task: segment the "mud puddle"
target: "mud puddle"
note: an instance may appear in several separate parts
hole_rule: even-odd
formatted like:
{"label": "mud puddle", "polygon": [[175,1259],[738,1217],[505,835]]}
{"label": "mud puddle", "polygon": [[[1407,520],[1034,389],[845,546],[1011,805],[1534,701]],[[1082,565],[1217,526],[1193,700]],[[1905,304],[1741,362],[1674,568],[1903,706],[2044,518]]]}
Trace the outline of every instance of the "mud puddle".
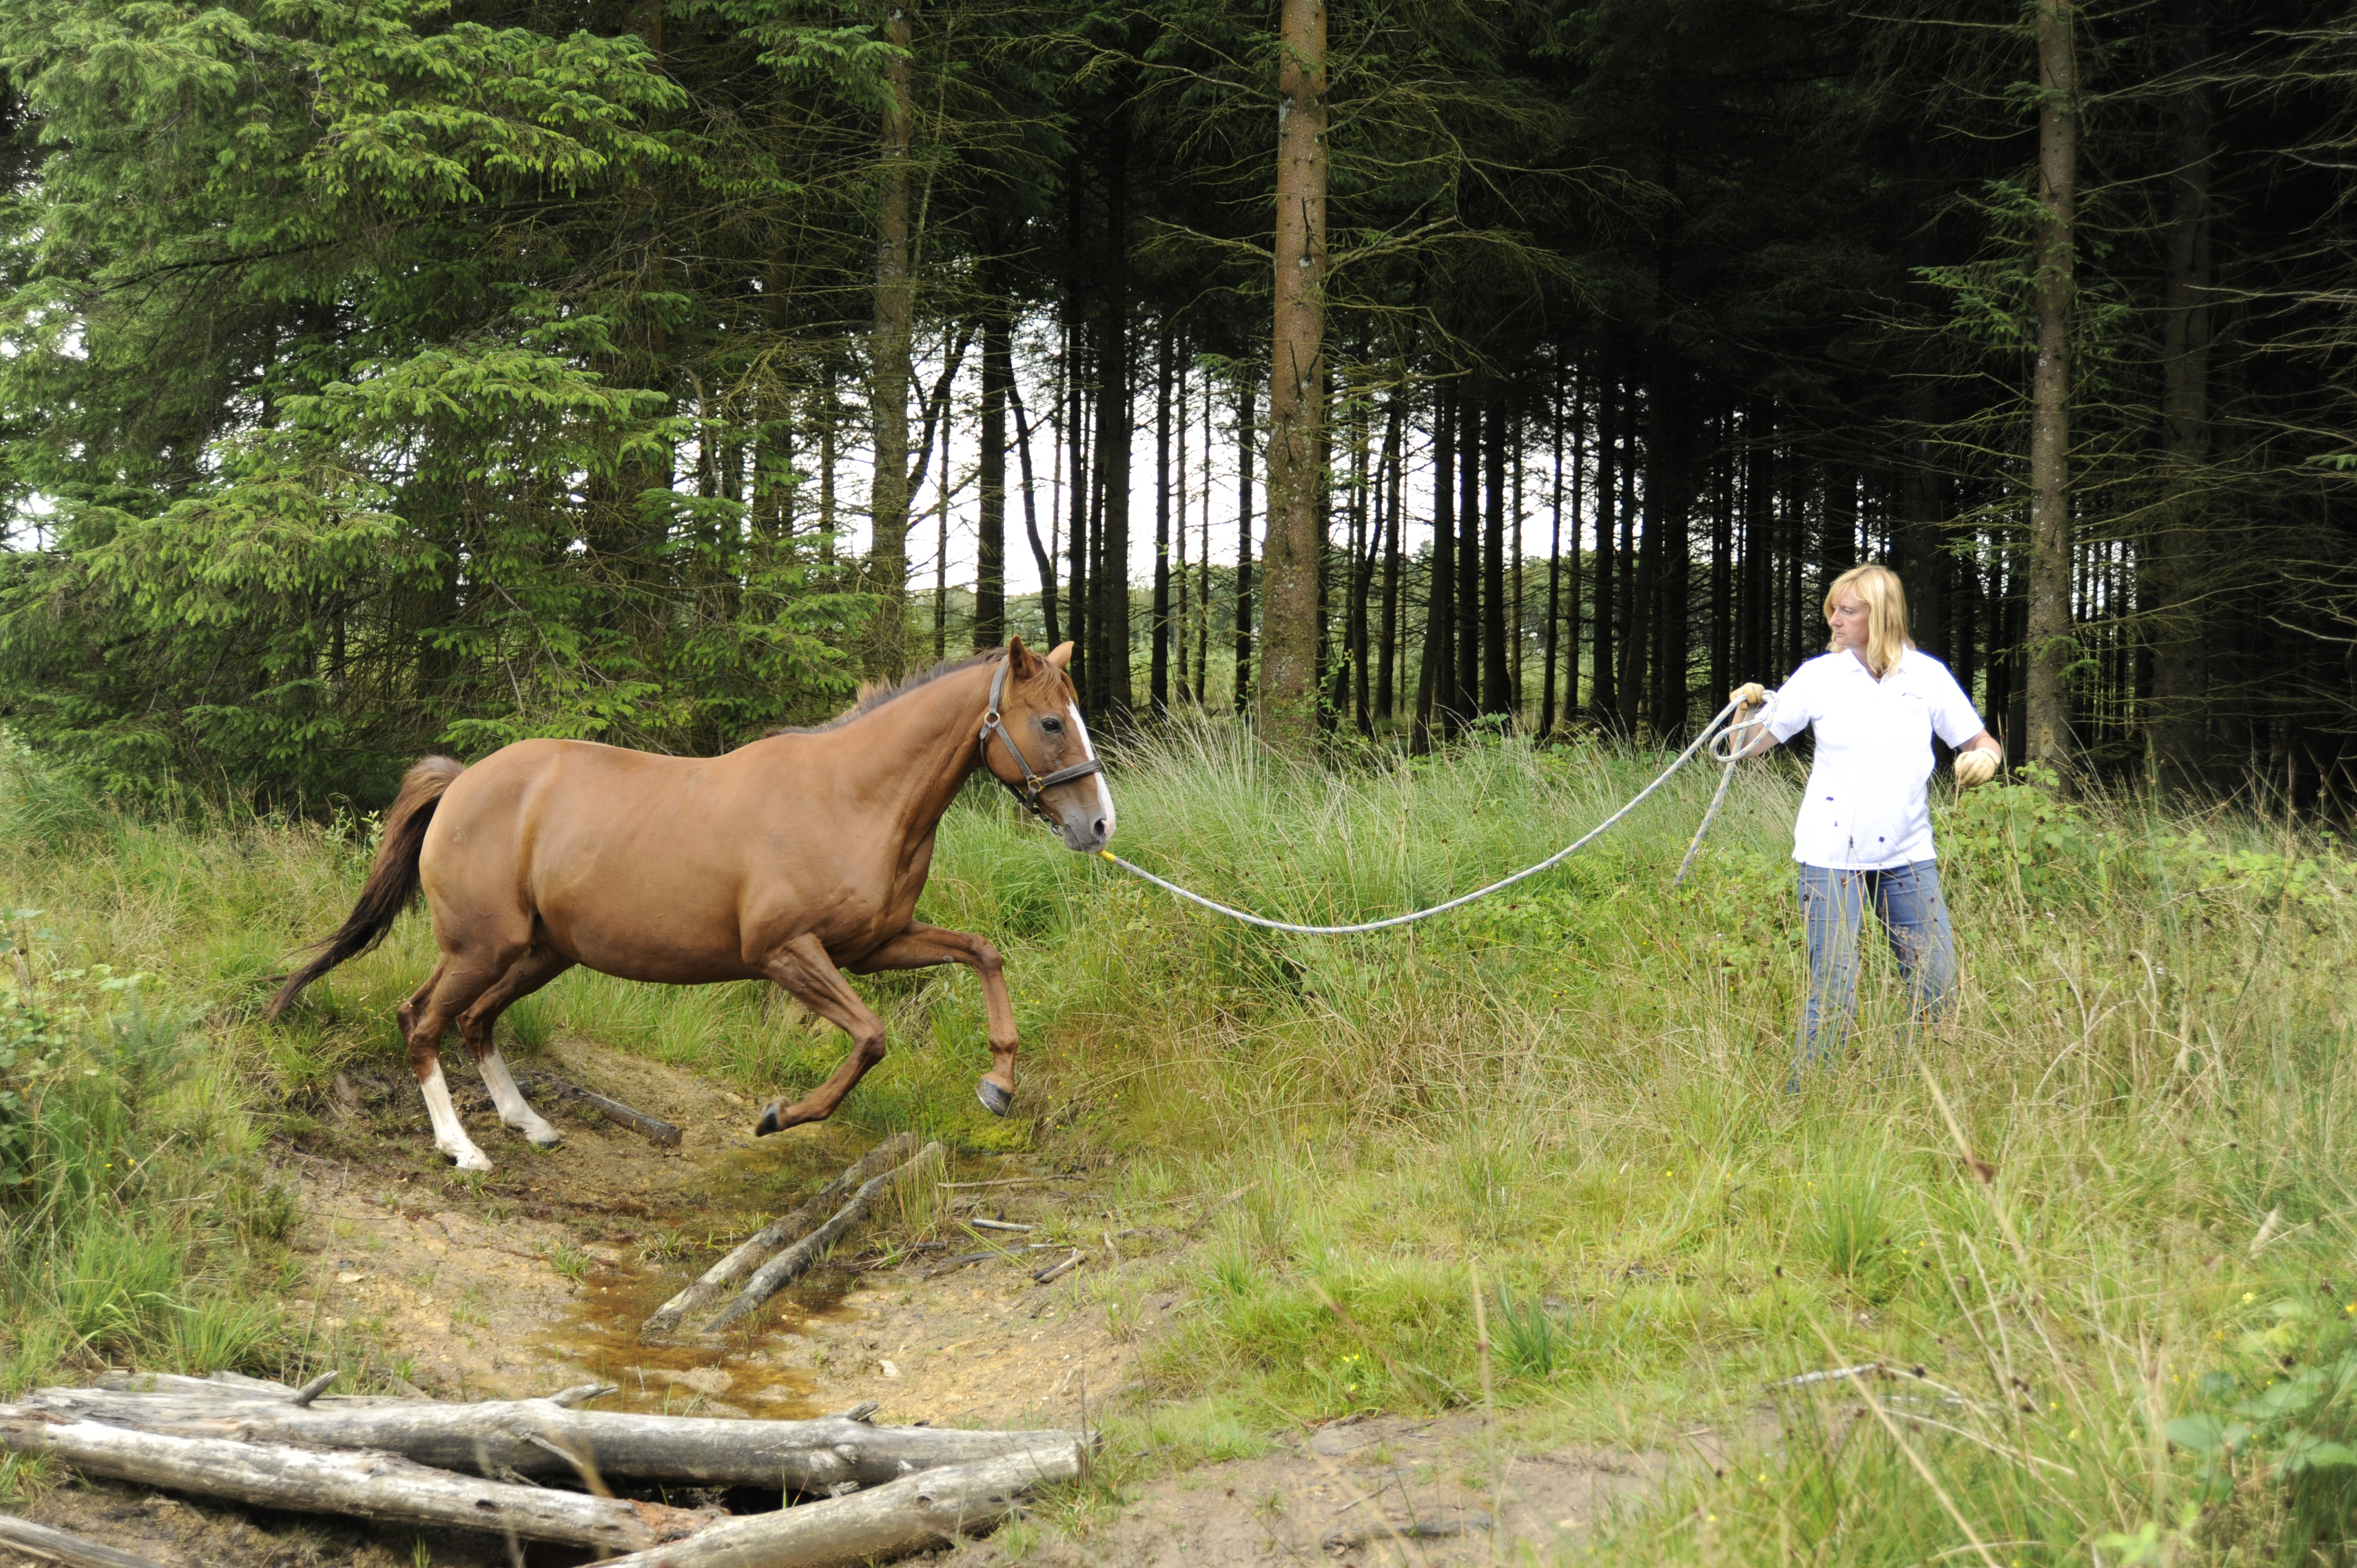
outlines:
{"label": "mud puddle", "polygon": [[780,1296],[750,1330],[726,1338],[640,1345],[643,1319],[727,1248],[836,1175],[873,1141],[856,1130],[821,1128],[757,1143],[746,1132],[756,1112],[745,1098],[682,1070],[573,1040],[555,1044],[544,1066],[682,1127],[681,1145],[667,1150],[567,1101],[540,1106],[565,1135],[560,1148],[538,1151],[504,1130],[470,1078],[453,1084],[464,1121],[497,1167],[483,1178],[459,1176],[434,1152],[414,1088],[403,1075],[351,1076],[352,1102],[289,1163],[307,1216],[294,1240],[309,1263],[299,1298],[323,1359],[362,1361],[393,1380],[446,1398],[523,1397],[592,1380],[617,1384],[609,1408],[682,1413],[792,1417],[813,1413],[812,1379],[785,1366],[791,1344],[834,1314],[841,1271],[829,1270]]}

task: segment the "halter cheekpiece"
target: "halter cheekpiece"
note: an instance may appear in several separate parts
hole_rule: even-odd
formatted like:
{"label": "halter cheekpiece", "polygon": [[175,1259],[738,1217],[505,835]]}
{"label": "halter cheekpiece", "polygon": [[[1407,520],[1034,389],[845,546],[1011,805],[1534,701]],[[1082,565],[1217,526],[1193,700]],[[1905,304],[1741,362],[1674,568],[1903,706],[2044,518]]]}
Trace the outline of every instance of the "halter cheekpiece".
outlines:
{"label": "halter cheekpiece", "polygon": [[[1000,662],[995,671],[977,743],[980,764],[1043,822],[1060,831],[1060,825],[1040,806],[1039,798],[1045,790],[1103,771],[1100,760],[1092,757],[1042,777],[1036,773],[1004,724],[999,708],[1011,659]],[[1019,786],[1000,778],[989,765],[990,741],[995,735],[1021,769],[1024,780]]]}

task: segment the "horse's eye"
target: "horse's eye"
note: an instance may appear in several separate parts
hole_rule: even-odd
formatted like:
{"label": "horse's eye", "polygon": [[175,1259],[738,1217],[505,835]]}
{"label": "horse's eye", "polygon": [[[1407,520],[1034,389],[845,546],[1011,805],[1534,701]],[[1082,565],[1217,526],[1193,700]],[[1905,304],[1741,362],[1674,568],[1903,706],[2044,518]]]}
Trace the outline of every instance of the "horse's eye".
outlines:
{"label": "horse's eye", "polygon": [[1060,719],[1053,717],[1046,717],[1039,720],[1041,729],[1046,733],[1051,735],[1062,735],[1064,727]]}

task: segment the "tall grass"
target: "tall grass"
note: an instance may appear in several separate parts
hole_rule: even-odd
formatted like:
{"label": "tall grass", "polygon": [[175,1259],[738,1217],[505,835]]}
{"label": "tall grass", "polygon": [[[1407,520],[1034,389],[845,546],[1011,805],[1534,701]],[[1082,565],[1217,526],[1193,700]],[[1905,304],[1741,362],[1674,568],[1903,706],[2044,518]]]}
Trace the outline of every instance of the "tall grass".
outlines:
{"label": "tall grass", "polygon": [[[1478,1395],[1472,1281],[1489,1281],[1499,1407],[1528,1439],[1665,1441],[1700,1421],[1737,1434],[1744,1458],[1584,1549],[1610,1559],[2034,1562],[2340,1561],[2348,1527],[2357,1277],[2351,1252],[2352,868],[2326,835],[2247,816],[2173,817],[2128,801],[2070,803],[2017,786],[1941,805],[1943,875],[1965,961],[1954,1018],[1912,1053],[1889,965],[1869,962],[1857,1031],[1838,1069],[1785,1092],[1803,968],[1787,843],[1796,778],[1770,765],[1744,775],[1689,886],[1665,886],[1713,780],[1697,770],[1561,871],[1432,924],[1370,938],[1306,939],[1239,928],[1073,854],[979,789],[945,822],[922,916],[1000,944],[1025,1041],[1018,1119],[994,1123],[971,1101],[986,1057],[978,990],[963,971],[860,981],[892,1026],[893,1048],[844,1112],[977,1147],[1025,1145],[1105,1166],[1109,1225],[1200,1239],[1182,1267],[1196,1301],[1155,1353],[1139,1446],[1183,1458],[1248,1453],[1275,1431],[1363,1408],[1442,1409]],[[1309,921],[1362,919],[1431,901],[1538,858],[1598,821],[1659,764],[1608,746],[1485,743],[1435,759],[1292,769],[1215,726],[1130,746],[1114,771],[1125,854],[1225,901]],[[34,779],[7,810],[48,813],[50,851],[0,851],[0,902],[39,903],[78,961],[153,971],[156,1000],[205,1009],[203,1061],[235,1064],[237,1092],[296,1112],[339,1064],[398,1059],[390,1011],[427,967],[424,921],[333,976],[288,1027],[262,1031],[250,1017],[285,950],[341,918],[366,853],[365,824],[137,822],[108,816]],[[841,1038],[753,985],[670,991],[573,972],[510,1015],[519,1050],[571,1031],[712,1072],[757,1095],[800,1090],[841,1058]],[[1770,1389],[1807,1371],[1864,1364],[1887,1373]],[[88,1325],[113,1309],[52,1295],[45,1313]]]}

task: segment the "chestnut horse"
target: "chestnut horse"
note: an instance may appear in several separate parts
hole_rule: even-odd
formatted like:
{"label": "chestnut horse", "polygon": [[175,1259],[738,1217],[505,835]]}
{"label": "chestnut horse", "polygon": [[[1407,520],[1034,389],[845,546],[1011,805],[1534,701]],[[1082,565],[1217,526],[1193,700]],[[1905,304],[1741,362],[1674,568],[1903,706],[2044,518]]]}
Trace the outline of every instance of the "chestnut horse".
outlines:
{"label": "chestnut horse", "polygon": [[847,715],[818,729],[780,731],[714,759],[652,755],[580,741],[533,739],[510,745],[470,768],[434,756],[411,768],[393,805],[365,887],[347,921],[275,995],[265,1015],[274,1020],[312,980],[377,944],[422,886],[441,959],[398,1015],[441,1151],[466,1170],[491,1168],[459,1122],[440,1069],[439,1041],[455,1021],[505,1122],[537,1145],[554,1145],[560,1135],[525,1102],[492,1039],[499,1014],[577,963],[621,978],[683,985],[768,978],[850,1036],[853,1052],[827,1079],[792,1103],[773,1100],[754,1129],[759,1135],[827,1117],[886,1049],[886,1028],[843,975],[964,962],[981,978],[993,1066],[976,1090],[986,1109],[1004,1116],[1012,1101],[1017,1036],[997,950],[984,939],[914,921],[942,816],[973,771],[985,768],[1081,853],[1102,850],[1115,828],[1114,810],[1066,673],[1070,642],[1039,658],[1015,638],[1006,649],[948,663],[863,698]]}

